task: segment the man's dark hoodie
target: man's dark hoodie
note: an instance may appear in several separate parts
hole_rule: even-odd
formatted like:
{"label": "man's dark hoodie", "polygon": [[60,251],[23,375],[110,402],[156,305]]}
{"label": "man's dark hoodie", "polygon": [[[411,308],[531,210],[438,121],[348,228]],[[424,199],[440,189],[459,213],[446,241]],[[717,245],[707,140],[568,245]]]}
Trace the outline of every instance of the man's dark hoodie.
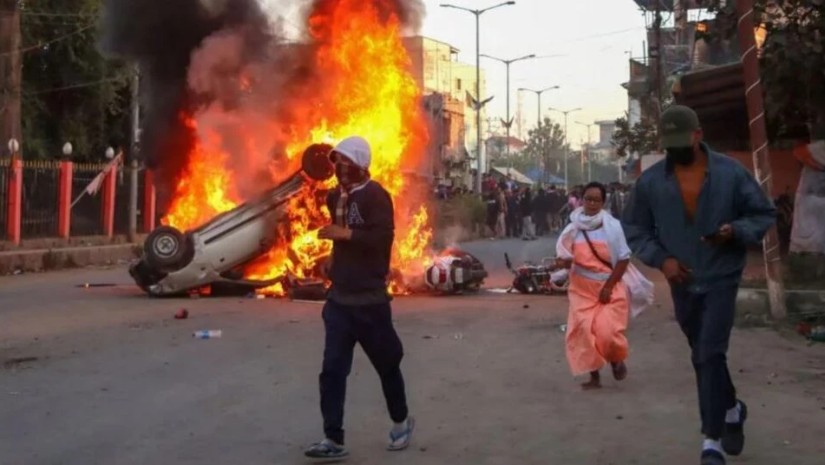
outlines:
{"label": "man's dark hoodie", "polygon": [[[332,283],[329,298],[342,305],[367,305],[388,302],[390,298],[387,291],[387,283],[390,270],[391,251],[394,238],[394,215],[392,199],[389,193],[377,182],[370,180],[364,184],[351,189],[347,200],[346,225],[352,232],[351,240],[333,241],[332,263],[329,277]],[[340,186],[327,195],[327,206],[334,219],[336,206],[341,194]]]}

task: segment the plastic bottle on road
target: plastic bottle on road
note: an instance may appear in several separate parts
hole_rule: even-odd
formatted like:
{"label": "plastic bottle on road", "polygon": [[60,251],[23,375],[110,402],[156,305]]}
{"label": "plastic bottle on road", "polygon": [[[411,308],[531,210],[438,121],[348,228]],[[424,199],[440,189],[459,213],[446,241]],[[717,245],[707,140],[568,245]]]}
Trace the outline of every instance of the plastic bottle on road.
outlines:
{"label": "plastic bottle on road", "polygon": [[222,330],[201,330],[193,333],[193,337],[199,339],[207,339],[222,338]]}

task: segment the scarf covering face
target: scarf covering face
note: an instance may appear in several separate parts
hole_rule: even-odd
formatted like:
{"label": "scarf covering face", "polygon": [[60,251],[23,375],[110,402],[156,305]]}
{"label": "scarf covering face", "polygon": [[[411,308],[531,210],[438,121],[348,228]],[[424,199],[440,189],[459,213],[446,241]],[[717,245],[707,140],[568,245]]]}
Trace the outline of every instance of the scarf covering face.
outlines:
{"label": "scarf covering face", "polygon": [[[556,256],[563,259],[569,260],[573,259],[573,245],[579,231],[592,231],[603,227],[607,238],[611,264],[615,268],[619,257],[626,254],[628,247],[621,224],[617,219],[604,210],[593,216],[586,215],[583,208],[579,207],[570,214],[570,224],[563,230],[556,244]],[[636,317],[652,304],[654,299],[654,286],[631,262],[622,278],[628,292],[628,299],[630,303],[632,316]]]}

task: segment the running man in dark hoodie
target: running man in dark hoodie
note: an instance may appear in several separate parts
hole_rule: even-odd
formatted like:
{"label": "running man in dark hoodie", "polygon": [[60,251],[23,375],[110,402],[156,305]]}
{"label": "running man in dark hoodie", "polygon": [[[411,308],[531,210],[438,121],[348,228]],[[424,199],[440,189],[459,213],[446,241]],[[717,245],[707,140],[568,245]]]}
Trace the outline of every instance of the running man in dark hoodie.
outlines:
{"label": "running man in dark hoodie", "polygon": [[390,416],[394,424],[389,434],[388,450],[397,451],[408,447],[414,427],[414,419],[408,415],[404,381],[400,367],[403,354],[402,344],[393,326],[387,280],[390,270],[390,259],[394,236],[394,216],[392,199],[387,191],[369,176],[371,152],[368,142],[358,136],[342,140],[332,151],[330,157],[334,164],[339,186],[328,195],[327,202],[333,223],[319,230],[319,238],[333,241],[332,261],[329,271],[331,285],[322,314],[325,328],[325,344],[323,366],[319,381],[325,439],[306,450],[305,456],[322,459],[341,459],[348,455],[344,442],[343,420],[347,377],[351,370],[355,344],[359,343],[379,375]]}
{"label": "running man in dark hoodie", "polygon": [[677,320],[690,345],[697,383],[702,429],[705,438],[701,455],[701,465],[725,465],[725,454],[735,456],[741,454],[744,446],[743,426],[747,416],[746,404],[738,399],[727,365],[726,355],[734,319],[735,302],[745,263],[747,246],[758,245],[775,220],[776,210],[753,176],[736,160],[711,150],[702,140],[703,134],[696,113],[688,107],[674,105],[661,115],[662,145],[667,154],[665,159],[652,166],[641,175],[625,208],[622,219],[628,242],[635,255],[648,266],[661,270],[669,282]]}

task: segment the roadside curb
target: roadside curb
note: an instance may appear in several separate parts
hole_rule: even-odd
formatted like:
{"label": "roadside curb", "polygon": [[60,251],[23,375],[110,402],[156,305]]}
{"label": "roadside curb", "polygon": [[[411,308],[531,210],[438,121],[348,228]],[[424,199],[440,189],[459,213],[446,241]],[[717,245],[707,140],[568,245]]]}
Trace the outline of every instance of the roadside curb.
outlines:
{"label": "roadside curb", "polygon": [[[738,291],[736,306],[736,324],[740,327],[763,327],[772,326],[774,322],[771,317],[768,294],[766,289],[750,288],[742,288]],[[786,303],[788,311],[788,321],[793,322],[805,316],[821,312],[825,305],[825,290],[786,290]]]}
{"label": "roadside curb", "polygon": [[138,257],[141,251],[141,244],[125,243],[123,244],[53,248],[49,249],[17,250],[0,252],[0,275],[4,275],[22,272],[34,272],[91,266],[107,265],[123,261],[127,261]]}

